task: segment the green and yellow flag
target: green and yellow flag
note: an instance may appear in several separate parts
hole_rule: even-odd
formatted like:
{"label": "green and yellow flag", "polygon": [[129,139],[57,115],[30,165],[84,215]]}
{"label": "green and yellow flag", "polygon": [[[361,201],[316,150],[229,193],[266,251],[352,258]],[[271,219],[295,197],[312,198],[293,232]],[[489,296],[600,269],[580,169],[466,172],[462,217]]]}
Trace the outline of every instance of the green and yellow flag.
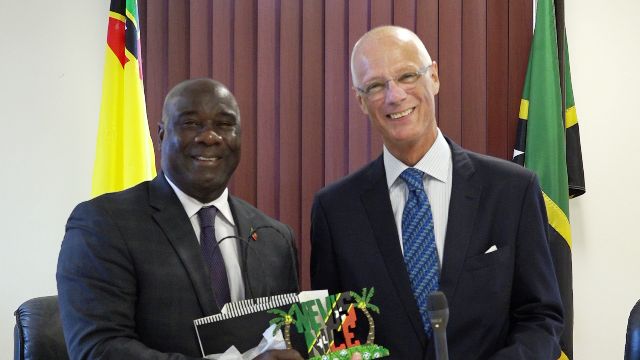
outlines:
{"label": "green and yellow flag", "polygon": [[[573,306],[571,246],[572,242],[569,218],[569,198],[583,194],[585,190],[577,119],[571,83],[568,55],[565,48],[565,108],[563,109],[555,14],[553,0],[538,0],[534,34],[520,108],[516,147],[514,151],[514,161],[536,172],[540,180],[550,226],[550,245],[563,303],[565,315],[565,325],[561,339],[562,353],[560,359],[572,359]],[[566,124],[563,118],[563,112],[566,117]]]}
{"label": "green and yellow flag", "polygon": [[122,190],[154,177],[156,173],[154,151],[148,126],[142,77],[139,26],[136,0],[111,0],[109,16],[106,53],[103,78],[102,97],[92,184],[92,197],[105,193]]}

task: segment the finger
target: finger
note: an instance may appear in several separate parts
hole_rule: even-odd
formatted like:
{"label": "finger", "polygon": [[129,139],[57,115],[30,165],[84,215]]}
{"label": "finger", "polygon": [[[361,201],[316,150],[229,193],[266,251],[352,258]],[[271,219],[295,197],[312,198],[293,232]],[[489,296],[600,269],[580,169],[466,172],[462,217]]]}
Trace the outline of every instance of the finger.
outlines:
{"label": "finger", "polygon": [[271,350],[264,353],[254,359],[255,360],[304,360],[302,356],[296,350],[289,349],[285,350]]}

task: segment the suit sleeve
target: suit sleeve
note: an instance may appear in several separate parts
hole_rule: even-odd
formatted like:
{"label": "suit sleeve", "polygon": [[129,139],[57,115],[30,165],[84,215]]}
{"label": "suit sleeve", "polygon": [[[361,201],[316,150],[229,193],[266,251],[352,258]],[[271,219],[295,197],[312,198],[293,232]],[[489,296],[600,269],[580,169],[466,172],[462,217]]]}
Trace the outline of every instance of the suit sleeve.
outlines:
{"label": "suit sleeve", "polygon": [[115,223],[111,220],[108,212],[91,202],[81,204],[73,211],[68,221],[58,261],[57,272],[57,281],[62,322],[70,359],[170,359],[174,360],[193,359],[183,355],[161,353],[146,346],[140,341],[136,331],[135,309],[137,298],[135,269],[124,240]]}
{"label": "suit sleeve", "polygon": [[312,208],[311,231],[310,235],[311,241],[311,264],[310,269],[311,285],[312,289],[328,290],[330,294],[337,293],[343,291],[338,267],[336,261],[332,243],[333,242],[330,229],[320,197],[316,195]]}
{"label": "suit sleeve", "polygon": [[549,246],[548,222],[542,192],[535,175],[532,174],[523,198],[516,242],[516,253],[513,288],[511,294],[510,328],[506,346],[496,353],[490,359],[557,359],[560,353],[559,338],[563,324],[562,305]]}

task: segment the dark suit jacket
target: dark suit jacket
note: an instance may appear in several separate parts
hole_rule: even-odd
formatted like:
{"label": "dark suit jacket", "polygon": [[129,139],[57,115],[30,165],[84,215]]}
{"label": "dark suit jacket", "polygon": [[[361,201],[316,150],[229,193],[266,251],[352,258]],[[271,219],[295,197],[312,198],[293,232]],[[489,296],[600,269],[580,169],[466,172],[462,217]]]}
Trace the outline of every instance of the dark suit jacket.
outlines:
{"label": "dark suit jacket", "polygon": [[[441,277],[441,289],[448,298],[450,314],[447,332],[450,359],[556,359],[559,354],[558,336],[562,328],[562,307],[548,244],[548,230],[546,213],[537,178],[532,172],[509,162],[469,152],[448,140],[452,151],[453,179]],[[359,171],[323,189],[316,195],[312,212],[312,230],[311,280],[313,288],[328,288],[332,293],[374,286],[376,291],[371,301],[381,309],[376,318],[376,343],[388,348],[393,359],[413,359],[434,358],[433,342],[424,335],[417,305],[413,296],[392,211],[382,156]],[[493,245],[497,245],[497,251],[484,254]]]}
{"label": "dark suit jacket", "polygon": [[[182,205],[162,174],[151,181],[142,183],[128,190],[104,195],[78,205],[69,218],[58,261],[57,277],[60,306],[65,338],[72,359],[183,359],[202,356],[192,320],[218,312],[197,238]],[[252,228],[268,227],[258,231],[258,240],[238,243],[242,254],[240,261],[247,298],[297,291],[297,260],[291,228],[268,217],[247,203],[232,196],[229,200],[239,237],[247,240]]]}

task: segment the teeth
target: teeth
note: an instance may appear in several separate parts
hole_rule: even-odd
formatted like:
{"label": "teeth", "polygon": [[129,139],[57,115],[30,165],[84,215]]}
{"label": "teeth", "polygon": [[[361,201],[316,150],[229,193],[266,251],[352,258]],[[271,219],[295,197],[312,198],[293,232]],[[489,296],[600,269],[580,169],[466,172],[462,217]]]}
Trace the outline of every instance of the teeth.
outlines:
{"label": "teeth", "polygon": [[405,116],[411,113],[414,109],[413,107],[402,112],[389,114],[389,117],[393,119],[397,119],[401,117]]}
{"label": "teeth", "polygon": [[207,161],[211,161],[219,159],[218,157],[213,157],[211,158],[199,156],[195,158],[199,159],[197,160]]}

